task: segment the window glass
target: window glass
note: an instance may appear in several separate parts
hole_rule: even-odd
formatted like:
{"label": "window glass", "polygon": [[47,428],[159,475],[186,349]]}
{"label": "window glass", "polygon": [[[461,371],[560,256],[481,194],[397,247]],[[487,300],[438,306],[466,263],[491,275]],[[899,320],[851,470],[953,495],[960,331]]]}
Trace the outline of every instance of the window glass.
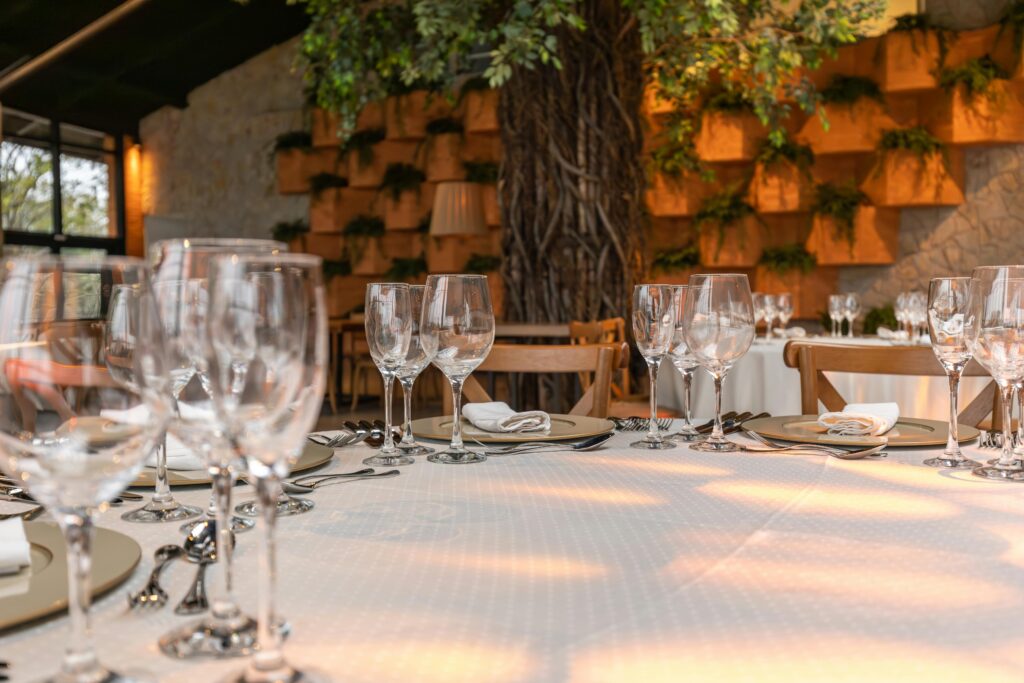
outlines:
{"label": "window glass", "polygon": [[101,152],[62,153],[60,157],[61,175],[62,230],[65,234],[78,236],[111,237],[116,236],[116,223],[112,193],[113,155]]}
{"label": "window glass", "polygon": [[47,149],[33,145],[5,140],[0,143],[0,223],[4,229],[37,233],[53,233],[52,203],[53,199],[52,155]]}

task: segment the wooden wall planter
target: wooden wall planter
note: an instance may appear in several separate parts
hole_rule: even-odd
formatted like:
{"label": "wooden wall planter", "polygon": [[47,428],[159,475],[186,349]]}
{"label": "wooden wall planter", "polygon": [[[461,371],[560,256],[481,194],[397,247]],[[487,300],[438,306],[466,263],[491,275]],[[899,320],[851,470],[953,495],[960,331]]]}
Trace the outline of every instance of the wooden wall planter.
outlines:
{"label": "wooden wall planter", "polygon": [[[948,44],[944,62],[946,66],[955,67],[973,59],[979,59],[987,55],[995,55],[997,44],[1003,42],[996,39],[1000,36],[1000,24],[995,24],[978,29],[955,32]],[[1007,28],[1002,34],[1012,36],[1012,28]],[[1012,39],[1008,42],[1012,43]]]}
{"label": "wooden wall planter", "polygon": [[958,205],[964,202],[962,187],[964,172],[962,152],[954,148],[946,149],[946,155],[938,153],[921,157],[908,150],[890,150],[883,153],[860,187],[877,207],[901,207]]}
{"label": "wooden wall planter", "polygon": [[754,285],[757,291],[769,294],[792,293],[795,319],[817,319],[821,311],[827,310],[829,295],[836,292],[838,280],[838,272],[837,268],[817,267],[806,274],[797,269],[782,273],[777,273],[760,264],[754,273]]}
{"label": "wooden wall planter", "polygon": [[645,86],[644,92],[643,109],[644,113],[651,116],[670,114],[675,110],[675,105],[671,100],[661,97],[659,87],[654,83],[648,82]]}
{"label": "wooden wall planter", "polygon": [[445,133],[429,137],[424,144],[425,157],[425,170],[428,181],[433,182],[461,180],[465,177],[465,169],[463,165],[463,135],[458,133]]}
{"label": "wooden wall planter", "polygon": [[500,207],[498,197],[497,184],[493,183],[481,184],[481,191],[485,217],[485,221],[488,226],[501,226],[501,218]]}
{"label": "wooden wall planter", "polygon": [[691,275],[702,272],[702,268],[688,268],[670,272],[656,271],[652,272],[651,282],[655,284],[672,285],[687,285]]}
{"label": "wooden wall planter", "polygon": [[384,105],[380,102],[371,102],[366,105],[357,117],[356,128],[356,132],[368,130],[381,129],[385,127]]}
{"label": "wooden wall planter", "polygon": [[762,226],[753,215],[724,228],[724,238],[720,246],[717,226],[708,225],[700,231],[699,243],[702,265],[714,267],[752,267],[756,265],[761,256],[765,242],[765,236]]}
{"label": "wooden wall planter", "polygon": [[879,38],[866,38],[852,45],[847,45],[837,48],[836,55],[834,59],[827,55],[822,55],[822,62],[819,68],[814,70],[802,69],[798,74],[809,78],[819,91],[828,86],[834,77],[839,75],[868,77],[872,75],[875,57],[879,49]]}
{"label": "wooden wall planter", "polygon": [[380,186],[385,172],[388,165],[394,163],[405,163],[420,166],[417,162],[417,143],[408,141],[389,141],[385,140],[375,145],[373,149],[373,157],[370,163],[364,165],[357,151],[350,152],[346,159],[348,167],[347,176],[349,187],[360,188],[375,188]]}
{"label": "wooden wall planter", "polygon": [[310,195],[309,223],[311,233],[338,232],[343,226],[339,224],[337,216],[341,205],[341,188],[324,190],[319,193]]}
{"label": "wooden wall planter", "polygon": [[877,64],[876,80],[883,92],[895,92],[924,90],[938,87],[936,76],[940,68],[939,59],[940,52],[938,34],[932,30],[907,31],[891,32],[881,37],[880,49]]}
{"label": "wooden wall planter", "polygon": [[1023,84],[1017,81],[993,80],[988,93],[968,97],[962,85],[950,92],[937,91],[926,98],[927,105],[923,109],[926,114],[926,124],[933,134],[945,143],[961,145],[1013,143],[1024,142],[1024,98],[1022,94]]}
{"label": "wooden wall planter", "polygon": [[795,164],[787,160],[780,160],[769,167],[759,164],[755,167],[748,194],[748,202],[760,213],[785,213],[806,211],[812,203],[815,191],[812,181],[808,175]]}
{"label": "wooden wall planter", "polygon": [[323,172],[344,177],[348,175],[348,165],[343,158],[339,148],[336,144],[333,148],[328,147],[310,150],[305,156],[305,172],[308,179]]}
{"label": "wooden wall planter", "polygon": [[423,183],[418,190],[409,190],[402,192],[397,201],[391,196],[390,191],[385,191],[382,197],[384,204],[384,222],[387,230],[413,230],[419,227],[422,220],[432,210],[435,187],[432,183]]}
{"label": "wooden wall planter", "polygon": [[388,97],[385,103],[385,117],[386,139],[391,140],[418,140],[426,137],[426,126],[429,121],[447,116],[451,113],[451,108],[442,94],[431,94],[426,91],[415,91],[409,94]]}
{"label": "wooden wall planter", "polygon": [[393,259],[400,258],[419,258],[423,253],[423,240],[418,237],[400,233],[393,233],[377,237],[352,237],[346,238],[355,253],[352,264],[352,273],[358,275],[382,275],[390,269]]}
{"label": "wooden wall planter", "polygon": [[338,260],[342,258],[343,252],[343,236],[339,233],[317,233],[309,232],[304,239],[303,252],[319,256],[325,260]]}
{"label": "wooden wall planter", "polygon": [[[312,112],[312,138],[314,147],[336,147],[340,144],[337,128],[337,115],[316,106]],[[371,102],[364,106],[356,121],[356,132],[374,129],[384,128],[384,113],[383,106],[378,102]]]}
{"label": "wooden wall planter", "polygon": [[347,276],[336,276],[327,281],[326,286],[327,311],[328,317],[340,317],[344,316],[365,302],[365,296],[366,286],[372,282],[372,278],[358,275],[351,275]]}
{"label": "wooden wall planter", "polygon": [[749,161],[754,158],[761,140],[764,136],[764,128],[753,113],[735,113],[714,111],[705,113],[702,118],[701,129],[697,135],[696,150],[701,159],[708,162],[732,162]]}
{"label": "wooden wall planter", "polygon": [[338,190],[338,200],[334,209],[334,222],[336,231],[341,231],[353,219],[361,215],[379,215],[378,194],[377,190],[347,187]]}
{"label": "wooden wall planter", "polygon": [[894,263],[899,255],[899,211],[865,205],[858,209],[854,222],[854,240],[852,245],[837,233],[835,221],[831,217],[818,215],[813,218],[811,232],[805,245],[809,253],[814,254],[819,266],[870,265],[882,265]]}
{"label": "wooden wall planter", "polygon": [[301,194],[309,191],[309,177],[306,173],[305,151],[300,149],[289,149],[276,152],[275,159],[277,186],[278,194]]}
{"label": "wooden wall planter", "polygon": [[829,130],[825,130],[817,116],[810,116],[797,135],[798,141],[811,147],[815,155],[859,153],[873,152],[876,148],[884,130],[899,127],[896,121],[887,114],[882,104],[869,98],[863,98],[852,104],[833,104],[824,107],[829,123]]}
{"label": "wooden wall planter", "polygon": [[709,193],[708,184],[702,181],[698,175],[686,171],[677,177],[670,176],[660,173],[655,173],[650,187],[646,192],[646,201],[651,215],[658,217],[691,216],[697,212]]}
{"label": "wooden wall planter", "polygon": [[476,162],[500,162],[503,156],[500,136],[492,134],[478,134],[466,133],[462,141],[462,160]]}
{"label": "wooden wall planter", "polygon": [[426,257],[429,273],[458,273],[463,272],[467,262],[473,254],[493,254],[490,235],[473,236],[452,235],[439,237],[428,237],[426,241]]}
{"label": "wooden wall planter", "polygon": [[496,133],[500,131],[500,127],[497,110],[499,98],[499,91],[491,89],[491,90],[468,91],[464,98],[464,112],[463,123],[465,131],[469,133]]}

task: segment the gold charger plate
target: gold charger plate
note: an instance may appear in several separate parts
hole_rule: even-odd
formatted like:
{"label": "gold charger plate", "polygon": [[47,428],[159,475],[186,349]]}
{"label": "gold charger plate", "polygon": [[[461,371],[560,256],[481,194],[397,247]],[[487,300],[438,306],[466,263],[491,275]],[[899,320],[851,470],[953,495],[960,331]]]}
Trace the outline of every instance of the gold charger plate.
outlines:
{"label": "gold charger plate", "polygon": [[[869,446],[887,443],[895,447],[937,446],[946,444],[948,437],[948,424],[944,421],[910,418],[900,418],[892,429],[883,436],[845,436],[829,435],[826,429],[817,424],[818,415],[769,417],[752,420],[744,424],[744,429],[769,438],[799,443],[814,443],[843,446]],[[971,441],[979,436],[979,431],[973,427],[961,424],[958,428],[958,438],[960,442]]]}
{"label": "gold charger plate", "polygon": [[[31,565],[17,574],[0,576],[0,632],[25,623],[66,610],[68,601],[67,566],[66,547],[61,532],[55,524],[28,521],[24,526],[30,546]],[[92,554],[92,595],[96,597],[120,585],[131,575],[141,558],[141,548],[133,539],[121,533],[103,528],[96,528]]]}
{"label": "gold charger plate", "polygon": [[[308,441],[301,455],[291,471],[296,473],[312,469],[325,464],[332,458],[334,450]],[[210,474],[205,470],[168,470],[168,481],[171,486],[186,486],[211,484]],[[137,487],[151,487],[155,485],[155,468],[145,467],[130,486]]]}
{"label": "gold charger plate", "polygon": [[[583,438],[609,433],[614,430],[614,424],[606,419],[583,416],[556,414],[551,414],[551,430],[547,433],[531,432],[509,433],[497,433],[481,431],[464,419],[462,433],[465,440],[473,439],[483,443],[506,443],[552,441],[553,442]],[[450,440],[452,431],[453,415],[413,420],[411,425],[415,436],[422,438],[443,441]]]}

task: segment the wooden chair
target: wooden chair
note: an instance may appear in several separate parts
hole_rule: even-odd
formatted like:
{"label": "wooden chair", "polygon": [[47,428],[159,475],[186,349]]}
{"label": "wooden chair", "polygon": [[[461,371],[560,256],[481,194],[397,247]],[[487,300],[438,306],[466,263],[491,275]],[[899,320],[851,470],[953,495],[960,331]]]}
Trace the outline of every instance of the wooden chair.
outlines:
{"label": "wooden chair", "polygon": [[41,402],[57,413],[63,422],[70,419],[76,415],[65,397],[65,388],[91,389],[112,388],[117,386],[106,367],[91,365],[69,365],[41,359],[7,359],[4,364],[4,373],[22,417],[22,426],[27,431],[34,431],[38,411],[32,396],[38,397]]}
{"label": "wooden chair", "polygon": [[[582,346],[556,345],[495,344],[482,364],[477,368],[477,372],[518,373],[592,373],[594,379],[568,414],[607,417],[611,396],[610,390],[612,373],[628,350],[624,344],[598,344]],[[469,402],[490,402],[491,398],[475,378],[471,376],[465,383],[463,389],[465,400]],[[444,409],[446,414],[452,414],[453,408],[450,393],[444,392]]]}
{"label": "wooden chair", "polygon": [[[592,322],[574,321],[569,322],[569,336],[571,344],[578,345],[623,343],[627,342],[624,318],[611,318]],[[629,395],[629,372],[628,365],[623,365],[616,374],[618,380],[613,380],[611,391],[614,398],[621,399]],[[589,373],[580,373],[581,386],[588,389],[591,378]]]}
{"label": "wooden chair", "polygon": [[[945,372],[930,348],[917,346],[881,346],[824,344],[795,340],[787,343],[783,351],[785,366],[799,369],[801,386],[801,409],[803,414],[818,414],[818,400],[830,411],[841,411],[847,403],[827,378],[824,372],[838,372],[911,376],[946,376]],[[958,422],[977,427],[992,413],[992,426],[998,430],[1001,424],[999,405],[999,393],[993,380],[959,413]],[[972,360],[962,374],[967,377],[989,376],[988,372]]]}

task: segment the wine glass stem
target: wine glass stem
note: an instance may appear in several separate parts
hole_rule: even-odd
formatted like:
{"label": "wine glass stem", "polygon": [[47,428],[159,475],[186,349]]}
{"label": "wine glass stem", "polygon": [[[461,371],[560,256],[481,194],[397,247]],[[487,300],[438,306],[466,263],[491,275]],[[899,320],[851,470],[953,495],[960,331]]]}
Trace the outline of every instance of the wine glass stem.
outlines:
{"label": "wine glass stem", "polygon": [[457,451],[464,448],[462,436],[461,419],[462,412],[461,403],[463,380],[459,379],[450,379],[453,399],[453,411],[454,415],[451,441],[450,448]]}
{"label": "wine glass stem", "polygon": [[231,541],[232,511],[232,489],[236,478],[226,463],[210,467],[213,492],[213,497],[216,502],[216,522],[217,534],[216,543],[217,559],[220,566],[220,580],[212,584],[211,611],[214,618],[224,620],[236,617],[239,611],[233,596],[232,579],[232,570],[233,550]]}
{"label": "wine glass stem", "polygon": [[693,374],[693,369],[681,371],[683,385],[683,411],[684,429],[688,429],[692,428],[692,417],[691,394]]}
{"label": "wine glass stem", "polygon": [[167,443],[166,432],[164,432],[157,448],[156,467],[156,483],[153,498],[153,502],[160,504],[165,504],[170,503],[173,499],[170,489],[167,473]]}
{"label": "wine glass stem", "polygon": [[258,645],[252,661],[252,667],[261,672],[272,672],[286,668],[279,632],[274,626],[276,575],[276,552],[274,535],[277,515],[277,500],[281,491],[281,482],[275,475],[256,477],[256,492],[262,517],[258,535],[258,622],[257,629]]}
{"label": "wine glass stem", "polygon": [[62,666],[62,671],[77,680],[92,673],[98,672],[99,668],[93,645],[89,613],[91,601],[90,585],[91,569],[91,549],[93,537],[93,522],[90,512],[80,507],[60,512],[56,518],[63,532],[67,548],[68,576],[68,601],[71,631]]}
{"label": "wine glass stem", "polygon": [[1016,390],[1019,409],[1018,412],[1018,427],[1017,431],[1018,447],[1020,448],[1024,447],[1024,391],[1022,391],[1022,385],[1018,384],[1015,388]]}
{"label": "wine glass stem", "polygon": [[711,439],[713,441],[724,441],[724,435],[721,417],[721,401],[723,376],[716,374],[713,375],[715,399],[715,419]]}
{"label": "wine glass stem", "polygon": [[402,445],[413,445],[415,441],[411,426],[412,404],[412,395],[415,379],[404,378],[399,380],[403,390],[403,435],[401,441]]}
{"label": "wine glass stem", "polygon": [[396,449],[393,441],[393,437],[391,428],[392,422],[392,409],[393,387],[394,374],[389,372],[387,373],[382,373],[384,388],[384,401],[385,427],[384,442],[380,452],[385,453],[393,453]]}
{"label": "wine glass stem", "polygon": [[650,410],[647,441],[660,441],[660,435],[657,423],[657,384],[658,372],[660,368],[661,359],[660,357],[655,360],[648,360],[649,373],[650,377]]}
{"label": "wine glass stem", "polygon": [[963,459],[959,446],[958,433],[958,388],[961,372],[960,368],[955,367],[948,370],[950,397],[950,415],[947,445],[945,451],[945,455],[958,461]]}
{"label": "wine glass stem", "polygon": [[1003,422],[1002,427],[1003,437],[1002,450],[1000,458],[996,466],[1000,469],[1012,469],[1014,458],[1012,440],[1012,418],[1014,393],[1015,389],[1012,383],[1008,382],[1000,386],[1003,417]]}

